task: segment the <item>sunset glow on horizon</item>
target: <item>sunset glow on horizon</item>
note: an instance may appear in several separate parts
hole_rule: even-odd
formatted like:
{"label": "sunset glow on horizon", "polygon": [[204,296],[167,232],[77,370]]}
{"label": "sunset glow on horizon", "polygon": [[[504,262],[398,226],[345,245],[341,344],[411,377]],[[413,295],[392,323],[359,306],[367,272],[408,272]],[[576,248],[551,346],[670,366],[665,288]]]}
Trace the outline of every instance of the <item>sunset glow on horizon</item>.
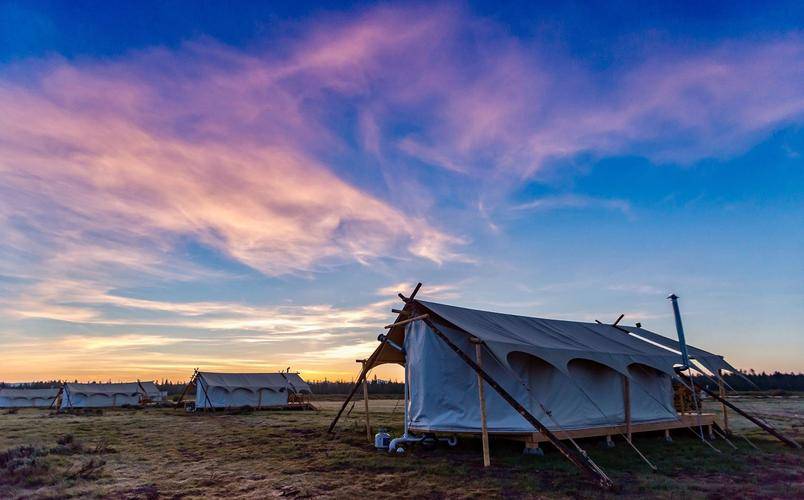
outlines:
{"label": "sunset glow on horizon", "polygon": [[[669,15],[647,15],[600,33],[587,13],[499,9],[478,3],[271,11],[268,5],[239,13],[198,10],[177,1],[154,18],[132,12],[132,35],[117,35],[102,6],[95,13],[8,3],[0,11],[0,124],[0,343],[3,347],[0,381],[189,379],[194,368],[212,371],[299,371],[308,380],[355,378],[356,360],[370,355],[402,294],[422,280],[421,298],[474,308],[561,319],[639,322],[657,334],[676,335],[667,293],[678,293],[689,343],[723,355],[740,369],[804,371],[804,32],[783,17],[735,10],[719,24],[678,26]],[[67,25],[90,26],[77,44]],[[379,377],[401,378],[399,368],[378,368]]]}

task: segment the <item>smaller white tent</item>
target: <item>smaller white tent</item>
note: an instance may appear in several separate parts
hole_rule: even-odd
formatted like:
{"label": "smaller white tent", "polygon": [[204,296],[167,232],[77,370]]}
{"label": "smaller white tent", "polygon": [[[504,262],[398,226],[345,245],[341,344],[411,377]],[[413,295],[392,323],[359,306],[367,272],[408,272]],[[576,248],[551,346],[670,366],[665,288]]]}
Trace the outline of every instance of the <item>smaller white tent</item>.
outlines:
{"label": "smaller white tent", "polygon": [[58,395],[59,388],[39,389],[9,388],[0,388],[0,408],[44,407],[45,408],[52,406]]}
{"label": "smaller white tent", "polygon": [[284,406],[288,404],[290,394],[310,394],[311,390],[307,383],[303,381],[299,375],[294,373],[226,373],[198,372],[196,376],[196,408],[239,408],[246,407],[259,408],[277,406]]}
{"label": "smaller white tent", "polygon": [[140,381],[139,384],[144,392],[147,398],[151,402],[160,402],[164,401],[166,396],[166,392],[160,391],[154,382],[148,381]]}
{"label": "smaller white tent", "polygon": [[138,381],[128,383],[64,383],[61,404],[61,408],[95,408],[129,406],[139,406],[146,392]]}

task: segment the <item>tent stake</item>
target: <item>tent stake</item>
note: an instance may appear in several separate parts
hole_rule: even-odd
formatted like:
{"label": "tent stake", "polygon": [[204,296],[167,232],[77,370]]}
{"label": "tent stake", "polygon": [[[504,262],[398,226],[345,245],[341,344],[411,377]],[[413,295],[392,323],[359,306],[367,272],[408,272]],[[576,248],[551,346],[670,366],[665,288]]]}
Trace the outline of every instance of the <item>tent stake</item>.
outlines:
{"label": "tent stake", "polygon": [[[714,399],[719,401],[726,406],[747,419],[762,429],[775,437],[787,445],[794,448],[799,448],[803,447],[797,442],[785,436],[768,424],[742,410],[724,398],[721,398],[718,394],[699,384],[690,377],[689,376],[688,381],[694,388],[696,386],[706,393]],[[688,378],[681,373],[676,373],[679,377]]]}
{"label": "tent stake", "polygon": [[[490,462],[489,436],[488,434],[486,408],[484,389],[484,382],[478,371],[477,376],[478,391],[481,414],[482,447],[484,467],[490,467]],[[475,345],[476,360],[478,367],[482,368],[482,340],[473,337],[471,340]]]}
{"label": "tent stake", "polygon": [[614,483],[587,455],[573,451],[568,447],[527,410],[486,372],[481,368],[442,332],[432,322],[429,318],[422,319],[433,331],[444,342],[466,363],[480,376],[513,408],[538,431],[548,438],[553,445],[569,460],[583,472],[596,479],[603,489],[610,490],[614,488]]}

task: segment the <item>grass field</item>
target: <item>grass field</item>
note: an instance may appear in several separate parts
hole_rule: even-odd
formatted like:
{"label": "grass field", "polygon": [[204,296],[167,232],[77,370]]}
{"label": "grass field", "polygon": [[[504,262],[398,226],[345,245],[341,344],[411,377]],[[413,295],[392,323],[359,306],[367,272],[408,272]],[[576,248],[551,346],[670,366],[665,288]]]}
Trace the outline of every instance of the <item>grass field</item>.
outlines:
{"label": "grass field", "polygon": [[[333,436],[325,432],[339,402],[319,400],[320,412],[265,411],[242,414],[190,414],[174,409],[106,410],[100,415],[62,415],[40,410],[22,410],[14,414],[0,414],[0,498],[44,497],[187,498],[213,496],[236,498],[295,497],[357,497],[374,496],[451,498],[501,496],[516,497],[601,497],[594,484],[580,476],[556,451],[548,448],[545,457],[522,456],[520,443],[492,440],[492,467],[483,470],[479,439],[462,439],[456,448],[412,448],[402,457],[373,451],[362,427],[362,401],[358,403]],[[621,486],[618,496],[675,498],[804,497],[804,453],[788,449],[751,429],[747,434],[762,450],[756,451],[741,439],[734,439],[737,452],[720,439],[714,442],[721,455],[702,444],[688,431],[675,431],[673,444],[664,443],[659,435],[638,436],[634,442],[660,469],[653,474],[621,439],[614,449],[602,449],[595,440],[581,442],[593,458]],[[742,399],[741,403],[768,418],[801,441],[803,398]],[[392,398],[372,402],[372,423],[389,427],[395,436],[401,431],[401,404]],[[734,418],[734,428],[749,430],[740,419]]]}

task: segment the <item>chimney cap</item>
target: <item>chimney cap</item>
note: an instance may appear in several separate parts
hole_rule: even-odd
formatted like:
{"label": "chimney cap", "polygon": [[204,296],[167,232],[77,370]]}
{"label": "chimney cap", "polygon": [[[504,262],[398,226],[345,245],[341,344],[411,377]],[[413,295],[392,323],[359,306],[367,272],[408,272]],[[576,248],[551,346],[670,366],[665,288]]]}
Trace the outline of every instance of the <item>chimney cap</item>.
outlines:
{"label": "chimney cap", "polygon": [[679,298],[678,296],[673,293],[671,293],[667,298],[667,299],[674,300]]}

